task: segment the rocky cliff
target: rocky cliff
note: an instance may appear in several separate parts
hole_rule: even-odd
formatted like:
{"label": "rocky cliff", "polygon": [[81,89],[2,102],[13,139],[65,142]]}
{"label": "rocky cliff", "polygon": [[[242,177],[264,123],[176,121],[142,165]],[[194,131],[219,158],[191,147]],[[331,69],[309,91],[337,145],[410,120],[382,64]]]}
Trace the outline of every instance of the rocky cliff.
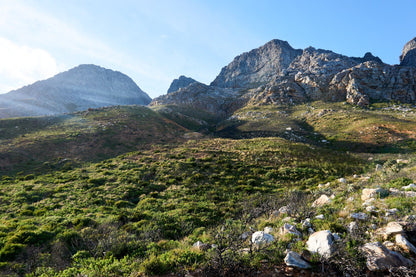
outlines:
{"label": "rocky cliff", "polygon": [[316,100],[333,101],[346,101],[354,105],[365,106],[372,101],[388,101],[393,100],[408,103],[414,103],[416,90],[415,82],[416,76],[416,38],[406,44],[400,57],[401,65],[386,65],[378,58],[367,52],[363,57],[349,57],[326,50],[309,47],[303,50],[293,48],[285,41],[273,40],[258,48],[236,57],[230,64],[223,68],[217,77],[209,86],[201,87],[194,91],[192,87],[186,87],[167,97],[163,96],[155,99],[150,105],[172,104],[185,105],[191,105],[196,108],[206,109],[207,106],[211,112],[227,114],[247,103],[255,105],[270,104],[293,104]]}
{"label": "rocky cliff", "polygon": [[47,115],[71,112],[107,106],[118,105],[129,105],[133,104],[146,105],[151,101],[150,97],[137,86],[131,78],[119,72],[92,65],[81,65],[57,75],[49,79],[37,82],[33,84],[0,96],[0,118],[10,117],[27,116]]}
{"label": "rocky cliff", "polygon": [[176,91],[180,89],[180,88],[184,88],[193,83],[197,82],[197,81],[191,78],[181,75],[178,79],[174,79],[171,84],[168,90],[167,89],[167,93],[171,93]]}

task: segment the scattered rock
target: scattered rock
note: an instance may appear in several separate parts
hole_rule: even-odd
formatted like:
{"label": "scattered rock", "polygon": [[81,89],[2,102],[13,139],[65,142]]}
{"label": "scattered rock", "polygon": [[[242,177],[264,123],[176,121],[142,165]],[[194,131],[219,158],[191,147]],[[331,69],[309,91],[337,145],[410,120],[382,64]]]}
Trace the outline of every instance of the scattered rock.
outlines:
{"label": "scattered rock", "polygon": [[347,183],[347,180],[345,178],[341,178],[337,180],[342,183]]}
{"label": "scattered rock", "polygon": [[274,237],[273,236],[262,231],[258,231],[254,233],[253,232],[251,240],[254,245],[259,246],[264,245],[270,243],[274,241]]}
{"label": "scattered rock", "polygon": [[376,167],[376,171],[381,171],[383,168],[383,166],[379,164],[377,164]]}
{"label": "scattered rock", "polygon": [[279,209],[279,213],[282,214],[286,214],[290,215],[291,213],[291,211],[289,207],[287,206],[283,206]]}
{"label": "scattered rock", "polygon": [[366,209],[366,211],[372,213],[372,212],[376,212],[376,207],[374,206],[367,206]]}
{"label": "scattered rock", "polygon": [[302,224],[302,228],[308,228],[312,227],[311,221],[310,218],[307,218],[301,222]]}
{"label": "scattered rock", "polygon": [[375,200],[375,198],[371,198],[366,200],[365,200],[362,205],[364,206],[368,206],[372,205],[372,204]]}
{"label": "scattered rock", "polygon": [[357,222],[353,221],[352,223],[351,221],[347,227],[348,232],[350,232],[350,233],[355,231],[358,230],[359,227]]}
{"label": "scattered rock", "polygon": [[331,203],[331,199],[326,195],[324,194],[322,195],[312,203],[312,207],[320,207],[326,204],[327,204]]}
{"label": "scattered rock", "polygon": [[379,242],[374,242],[372,243],[367,243],[361,248],[365,255],[367,259],[367,268],[371,271],[380,271],[387,270],[392,267],[398,267],[403,266],[408,267],[414,264],[409,260],[405,258],[399,253],[390,250],[385,246]]}
{"label": "scattered rock", "polygon": [[407,186],[403,186],[402,188],[403,190],[407,190],[416,189],[416,185],[413,183],[412,183]]}
{"label": "scattered rock", "polygon": [[366,220],[368,216],[366,216],[368,215],[362,212],[357,212],[359,213],[352,213],[350,216],[351,218],[359,220]]}
{"label": "scattered rock", "polygon": [[204,251],[209,249],[210,247],[209,245],[204,243],[200,241],[196,241],[198,242],[194,243],[192,247],[196,249]]}
{"label": "scattered rock", "polygon": [[250,235],[250,232],[245,232],[240,236],[242,240],[246,240]]}
{"label": "scattered rock", "polygon": [[301,237],[301,233],[296,229],[296,227],[287,223],[285,223],[280,229],[280,231],[281,235],[292,234],[298,237]]}
{"label": "scattered rock", "polygon": [[321,220],[325,219],[325,216],[322,214],[315,216],[315,219],[320,219]]}
{"label": "scattered rock", "polygon": [[401,234],[397,234],[395,237],[395,241],[398,246],[409,252],[414,252],[412,253],[416,254],[416,247],[411,243]]}
{"label": "scattered rock", "polygon": [[396,208],[392,208],[394,209],[388,209],[386,212],[385,216],[387,217],[391,216],[395,216],[398,212],[398,209]]}
{"label": "scattered rock", "polygon": [[381,236],[386,239],[388,238],[388,236],[397,234],[405,232],[404,231],[403,227],[400,223],[396,222],[389,222],[385,227],[377,229],[376,232],[376,234]]}
{"label": "scattered rock", "polygon": [[383,196],[387,194],[388,196],[388,191],[384,190],[380,188],[373,189],[371,188],[366,188],[362,190],[361,200],[364,201],[368,200],[368,199],[377,197],[378,196]]}
{"label": "scattered rock", "polygon": [[265,227],[263,231],[265,232],[263,233],[269,234],[273,232],[275,230],[271,227]]}
{"label": "scattered rock", "polygon": [[284,257],[284,261],[286,264],[288,266],[305,269],[310,268],[311,266],[307,261],[303,260],[301,256],[297,253],[293,251],[288,251],[288,252],[285,258]]}
{"label": "scattered rock", "polygon": [[333,253],[334,249],[334,238],[332,234],[329,230],[322,230],[324,231],[319,231],[312,234],[309,238],[306,244],[309,251],[313,253],[317,253],[321,255],[321,256],[328,257]]}

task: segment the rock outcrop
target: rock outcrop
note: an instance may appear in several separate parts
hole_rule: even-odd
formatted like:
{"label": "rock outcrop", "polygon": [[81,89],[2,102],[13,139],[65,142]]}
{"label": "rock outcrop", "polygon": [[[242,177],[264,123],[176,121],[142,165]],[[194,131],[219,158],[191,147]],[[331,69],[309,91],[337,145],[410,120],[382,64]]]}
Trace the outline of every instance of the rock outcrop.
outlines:
{"label": "rock outcrop", "polygon": [[220,73],[210,85],[204,87],[203,91],[198,87],[187,86],[181,88],[170,97],[163,96],[154,100],[151,105],[169,104],[188,105],[198,109],[207,109],[215,114],[228,115],[237,109],[247,104],[259,105],[272,104],[294,104],[317,100],[330,101],[345,101],[353,105],[366,106],[373,101],[396,101],[413,104],[416,100],[416,58],[415,38],[404,46],[400,66],[394,66],[385,64],[377,57],[368,52],[362,57],[349,57],[326,50],[309,47],[303,50],[292,48],[287,41],[273,40],[258,48],[237,56],[230,64],[223,68]]}
{"label": "rock outcrop", "polygon": [[97,108],[106,106],[121,105],[131,105],[133,104],[146,105],[151,101],[150,97],[137,86],[132,79],[126,75],[119,72],[107,69],[94,65],[81,65],[46,80],[40,81],[0,96],[0,118],[10,117],[48,115],[64,113],[85,110],[89,108]]}
{"label": "rock outcrop", "polygon": [[402,51],[402,53],[400,57],[400,65],[403,66],[411,66],[415,67],[416,65],[416,37],[406,43]]}
{"label": "rock outcrop", "polygon": [[191,78],[181,75],[178,79],[174,79],[171,84],[168,90],[167,91],[168,94],[176,91],[182,88],[184,88],[188,86],[193,83],[196,83],[197,81]]}
{"label": "rock outcrop", "polygon": [[403,266],[408,267],[414,264],[410,260],[404,257],[400,253],[387,249],[384,245],[379,242],[372,243],[367,243],[361,248],[365,255],[367,259],[367,268],[371,271],[380,271],[387,270],[393,267],[398,267]]}

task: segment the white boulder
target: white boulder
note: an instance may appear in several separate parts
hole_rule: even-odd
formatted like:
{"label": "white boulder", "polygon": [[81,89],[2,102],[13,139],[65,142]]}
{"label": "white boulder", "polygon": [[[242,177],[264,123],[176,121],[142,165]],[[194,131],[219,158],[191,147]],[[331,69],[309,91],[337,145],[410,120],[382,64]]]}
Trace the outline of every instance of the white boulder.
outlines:
{"label": "white boulder", "polygon": [[312,253],[317,253],[325,257],[330,257],[332,254],[334,250],[334,237],[332,233],[328,230],[322,230],[324,231],[319,231],[312,234],[309,238],[306,244],[307,245],[307,249]]}

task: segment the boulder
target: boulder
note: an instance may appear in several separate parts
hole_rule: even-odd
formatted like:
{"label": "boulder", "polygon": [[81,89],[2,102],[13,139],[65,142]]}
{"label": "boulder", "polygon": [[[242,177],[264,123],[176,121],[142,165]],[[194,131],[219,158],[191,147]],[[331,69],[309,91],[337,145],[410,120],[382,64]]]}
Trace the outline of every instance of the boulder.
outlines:
{"label": "boulder", "polygon": [[251,240],[254,245],[259,246],[264,245],[270,243],[274,241],[274,237],[270,234],[268,234],[263,231],[257,231],[252,234],[252,236]]}
{"label": "boulder", "polygon": [[285,223],[280,229],[280,233],[281,235],[292,234],[298,237],[301,237],[301,233],[297,230],[295,226],[291,225],[292,224]]}
{"label": "boulder", "polygon": [[396,222],[389,222],[385,227],[377,229],[375,232],[376,234],[381,236],[386,239],[391,235],[399,234],[404,232],[403,226],[400,223]]}
{"label": "boulder", "polygon": [[311,221],[310,218],[307,218],[301,222],[302,224],[302,228],[308,228],[312,227]]}
{"label": "boulder", "polygon": [[416,189],[416,185],[412,183],[412,184],[407,185],[409,186],[403,186],[402,188],[403,190],[407,190]]}
{"label": "boulder", "polygon": [[366,216],[368,215],[362,212],[357,212],[359,213],[352,213],[350,216],[351,218],[359,220],[366,220],[368,216]]}
{"label": "boulder", "polygon": [[396,244],[403,249],[409,252],[414,252],[412,253],[416,254],[416,247],[406,239],[403,235],[404,234],[396,234],[395,239]]}
{"label": "boulder", "polygon": [[312,203],[312,207],[320,207],[326,204],[327,204],[331,203],[331,199],[326,195],[324,194],[322,195]]}
{"label": "boulder", "polygon": [[290,215],[291,213],[291,211],[289,207],[287,206],[282,206],[279,210],[279,214],[286,214]]}
{"label": "boulder", "polygon": [[350,233],[355,231],[358,230],[359,226],[358,226],[357,222],[353,221],[352,223],[351,221],[347,227],[348,232],[350,232]]}
{"label": "boulder", "polygon": [[308,262],[303,259],[302,258],[299,254],[293,251],[288,251],[288,252],[285,258],[284,257],[284,261],[286,264],[288,266],[305,269],[310,268],[311,266]]}
{"label": "boulder", "polygon": [[369,199],[377,197],[377,196],[381,196],[385,194],[389,194],[387,193],[389,192],[380,188],[366,188],[362,190],[361,200],[364,201],[368,200]]}
{"label": "boulder", "polygon": [[312,253],[317,253],[325,257],[330,257],[334,251],[334,238],[332,234],[329,230],[322,230],[324,231],[319,231],[312,234],[309,238],[306,244],[307,245],[307,249]]}
{"label": "boulder", "polygon": [[398,267],[403,266],[408,267],[414,264],[411,261],[402,256],[401,254],[394,251],[391,251],[385,246],[379,242],[374,242],[372,243],[366,243],[361,249],[366,257],[368,262],[366,262],[367,268],[371,271],[383,271],[393,267]]}

